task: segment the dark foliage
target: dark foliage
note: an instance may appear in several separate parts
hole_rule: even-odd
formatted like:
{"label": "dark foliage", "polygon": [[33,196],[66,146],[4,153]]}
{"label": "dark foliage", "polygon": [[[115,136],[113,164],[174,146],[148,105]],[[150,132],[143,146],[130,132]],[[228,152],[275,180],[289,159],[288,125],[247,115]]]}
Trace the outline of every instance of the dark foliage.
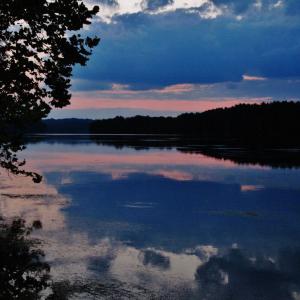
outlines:
{"label": "dark foliage", "polygon": [[185,113],[175,118],[167,117],[148,117],[138,116],[130,118],[117,117],[113,119],[101,120],[94,121],[91,125],[90,129],[92,133],[110,133],[115,134],[119,133],[138,134],[179,134],[187,136],[195,136],[204,142],[211,143],[218,143],[223,142],[241,144],[264,145],[300,145],[300,124],[299,120],[300,112],[300,103],[296,102],[272,102],[274,103],[252,104],[254,105],[242,104],[229,108],[223,108],[211,110],[201,113]]}
{"label": "dark foliage", "polygon": [[93,120],[87,119],[83,119],[70,118],[66,119],[46,119],[36,124],[27,130],[31,133],[51,134],[60,133],[89,133],[89,127],[92,121]]}
{"label": "dark foliage", "polygon": [[84,66],[92,52],[92,48],[99,44],[99,38],[83,37],[76,32],[83,28],[100,9],[96,6],[89,10],[80,0],[0,0],[0,158],[0,166],[16,174],[21,174],[32,177],[37,183],[41,178],[36,174],[22,170],[23,162],[19,162],[16,153],[24,148],[21,138],[21,134],[27,126],[46,117],[53,107],[61,108],[69,104],[71,96],[69,90],[73,67],[77,64]]}
{"label": "dark foliage", "polygon": [[44,253],[39,247],[40,241],[30,238],[30,235],[33,229],[42,227],[40,221],[35,221],[32,226],[26,226],[25,221],[21,219],[14,219],[11,223],[1,220],[0,227],[0,299],[40,299],[40,293],[50,286],[50,275],[49,277],[50,267],[44,260]]}
{"label": "dark foliage", "polygon": [[75,64],[85,65],[93,47],[99,43],[99,38],[83,37],[79,34],[69,34],[79,30],[86,24],[90,24],[90,19],[98,12],[99,8],[95,6],[91,11],[79,0],[57,0],[53,1],[43,0],[1,0],[0,5],[0,63],[0,122],[17,124],[41,119],[49,113],[52,107],[63,107],[68,105],[71,96],[68,91],[73,68]]}

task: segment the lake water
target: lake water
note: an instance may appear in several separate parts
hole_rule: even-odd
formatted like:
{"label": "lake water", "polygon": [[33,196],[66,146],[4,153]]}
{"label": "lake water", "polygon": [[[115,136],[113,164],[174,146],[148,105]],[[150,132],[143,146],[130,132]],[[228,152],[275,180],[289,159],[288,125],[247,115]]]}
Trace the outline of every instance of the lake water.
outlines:
{"label": "lake water", "polygon": [[48,136],[30,142],[22,155],[27,159],[26,169],[38,171],[44,178],[42,184],[35,184],[26,178],[8,176],[5,172],[1,172],[0,214],[7,218],[18,216],[29,222],[40,220],[44,227],[33,234],[41,239],[46,261],[50,264],[52,281],[61,285],[68,295],[68,299],[150,299],[279,300],[300,299],[300,170],[296,160],[299,152],[276,150],[274,158],[270,163],[271,152],[254,156],[243,149],[230,149],[220,146],[213,150],[187,143],[177,146],[172,137],[158,139],[154,136],[138,142],[119,140],[117,136],[112,140],[90,139],[86,136]]}

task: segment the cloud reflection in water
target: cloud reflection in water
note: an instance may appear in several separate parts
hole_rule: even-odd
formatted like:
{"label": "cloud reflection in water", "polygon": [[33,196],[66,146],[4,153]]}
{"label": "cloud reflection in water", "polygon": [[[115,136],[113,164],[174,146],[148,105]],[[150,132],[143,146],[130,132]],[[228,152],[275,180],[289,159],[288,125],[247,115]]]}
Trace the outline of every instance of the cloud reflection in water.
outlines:
{"label": "cloud reflection in water", "polygon": [[[208,299],[224,299],[253,300],[262,295],[263,299],[296,299],[299,295],[299,243],[297,237],[300,231],[299,216],[300,211],[299,170],[275,169],[268,167],[237,165],[231,161],[225,161],[200,154],[179,152],[175,149],[148,149],[137,151],[126,147],[120,150],[107,146],[90,143],[79,144],[43,142],[29,145],[26,155],[29,165],[43,173],[45,180],[41,185],[33,185],[26,179],[1,177],[0,212],[7,217],[20,216],[29,221],[40,219],[43,224],[43,230],[35,234],[44,240],[43,246],[55,282],[60,282],[61,286],[81,299],[93,299],[97,294],[107,298],[115,294],[121,299]],[[239,249],[232,249],[232,244],[237,244]],[[282,245],[288,246],[289,250],[282,250]]]}

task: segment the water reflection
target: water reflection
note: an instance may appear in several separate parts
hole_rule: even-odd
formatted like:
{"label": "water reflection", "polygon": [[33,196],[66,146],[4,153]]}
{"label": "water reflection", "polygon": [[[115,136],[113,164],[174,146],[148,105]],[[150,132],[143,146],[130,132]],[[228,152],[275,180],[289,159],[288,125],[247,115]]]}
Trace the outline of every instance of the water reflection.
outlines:
{"label": "water reflection", "polygon": [[119,150],[133,149],[137,151],[154,149],[165,150],[175,149],[179,152],[200,154],[207,158],[209,157],[224,161],[240,164],[266,166],[277,168],[300,168],[300,148],[291,148],[291,149],[276,147],[271,148],[251,147],[245,148],[238,145],[221,145],[203,144],[200,140],[195,137],[187,137],[175,135],[100,135],[53,135],[39,135],[31,136],[30,143],[39,143],[46,140],[50,144],[62,144],[66,143],[74,145],[91,143],[93,142],[100,146],[109,146]]}
{"label": "water reflection", "polygon": [[255,257],[249,257],[239,249],[231,249],[228,253],[223,256],[214,256],[207,262],[198,268],[196,274],[196,280],[199,286],[198,291],[200,299],[234,299],[232,300],[240,299],[255,300],[259,299],[274,300],[292,300],[299,299],[300,293],[300,249],[287,249],[280,250],[277,259],[270,257],[261,256]]}
{"label": "water reflection", "polygon": [[299,293],[300,206],[300,169],[274,168],[267,165],[249,164],[237,164],[232,160],[208,156],[190,147],[190,151],[180,151],[172,146],[156,148],[148,146],[142,150],[124,146],[120,148],[110,145],[97,144],[85,139],[68,137],[72,140],[44,140],[30,144],[24,153],[30,168],[43,174],[44,182],[36,186],[25,178],[10,178],[2,175],[0,185],[0,214],[6,217],[20,216],[30,224],[35,220],[42,220],[43,228],[32,233],[33,237],[44,241],[41,246],[51,270],[49,274],[53,283],[52,289],[58,299],[62,297],[73,299],[203,299],[298,299]]}
{"label": "water reflection", "polygon": [[25,221],[21,219],[15,219],[10,222],[2,219],[0,225],[0,299],[38,299],[42,293],[50,286],[50,268],[49,264],[43,261],[44,253],[39,247],[39,241],[28,237],[34,228],[41,229],[41,223],[37,219],[32,226],[26,226]]}

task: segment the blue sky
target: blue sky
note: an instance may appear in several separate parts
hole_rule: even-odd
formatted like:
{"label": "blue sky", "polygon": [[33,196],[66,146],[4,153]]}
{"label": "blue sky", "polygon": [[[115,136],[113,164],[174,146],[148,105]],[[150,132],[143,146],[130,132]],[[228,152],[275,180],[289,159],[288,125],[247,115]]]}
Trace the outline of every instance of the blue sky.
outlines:
{"label": "blue sky", "polygon": [[85,29],[84,34],[97,35],[103,39],[95,51],[87,67],[75,69],[72,90],[73,96],[72,105],[66,109],[54,111],[50,117],[77,117],[104,118],[119,115],[175,115],[185,111],[202,111],[213,107],[228,106],[241,102],[250,103],[277,100],[298,100],[300,89],[300,0],[294,0],[85,0],[88,5],[100,5],[100,12],[93,24]]}

